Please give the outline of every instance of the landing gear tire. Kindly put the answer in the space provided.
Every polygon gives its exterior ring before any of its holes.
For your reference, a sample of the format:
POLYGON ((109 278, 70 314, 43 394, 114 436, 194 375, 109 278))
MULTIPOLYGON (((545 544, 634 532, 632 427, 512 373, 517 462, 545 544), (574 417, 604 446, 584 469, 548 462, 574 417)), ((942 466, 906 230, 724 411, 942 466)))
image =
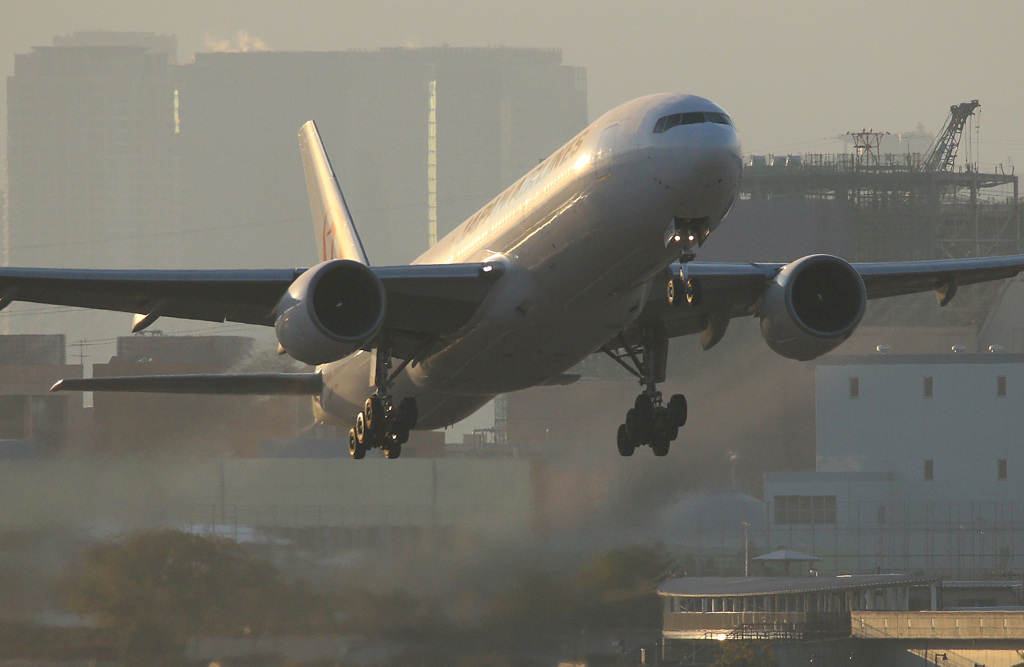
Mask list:
POLYGON ((361 459, 365 457, 366 449, 364 445, 358 441, 357 434, 355 428, 350 428, 348 436, 350 456, 354 459, 361 459))
POLYGON ((692 277, 684 280, 681 276, 674 276, 669 279, 666 289, 666 294, 669 304, 678 306, 684 304, 691 306, 699 305, 702 297, 702 286, 700 280, 692 277))
POLYGON ((684 292, 683 280, 678 276, 673 276, 667 281, 666 294, 669 305, 679 305, 683 301, 680 298, 684 292))
POLYGON ((665 408, 658 408, 654 418, 653 429, 653 433, 651 441, 651 448, 655 455, 661 457, 667 455, 669 450, 671 441, 678 435, 678 429, 670 424, 668 410, 665 408))
POLYGON ((639 446, 642 442, 638 412, 634 409, 629 410, 627 413, 624 426, 625 426, 627 436, 634 447, 639 446))
POLYGON ((629 436, 626 425, 621 423, 618 428, 617 437, 617 445, 619 454, 624 457, 632 456, 636 448, 629 436))
POLYGON ((639 394, 635 401, 634 409, 636 414, 636 420, 640 442, 649 443, 653 435, 653 430, 655 414, 655 408, 653 399, 648 394, 639 394))
POLYGON ((369 437, 369 432, 367 428, 366 420, 363 412, 361 412, 357 415, 354 430, 357 442, 365 447, 368 443, 369 437))
POLYGON ((668 414, 670 423, 678 429, 684 426, 687 420, 687 413, 688 411, 686 399, 682 394, 675 394, 670 399, 667 406, 668 414))
POLYGON ((401 453, 402 445, 395 436, 389 436, 388 441, 383 447, 384 454, 387 459, 398 459, 401 453))
POLYGON ((385 414, 384 402, 378 394, 375 394, 366 399, 363 411, 366 429, 370 431, 380 430, 378 427, 383 425, 385 414))
POLYGON ((686 304, 692 307, 699 305, 702 299, 702 285, 699 279, 690 277, 684 282, 684 292, 686 304))

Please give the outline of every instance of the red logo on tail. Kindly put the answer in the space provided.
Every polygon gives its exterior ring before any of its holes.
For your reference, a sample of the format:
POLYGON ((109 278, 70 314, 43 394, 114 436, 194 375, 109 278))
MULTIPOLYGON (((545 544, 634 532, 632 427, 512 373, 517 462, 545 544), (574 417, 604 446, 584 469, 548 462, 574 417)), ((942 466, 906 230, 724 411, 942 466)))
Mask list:
POLYGON ((333 238, 333 226, 329 221, 329 214, 325 214, 323 223, 321 228, 322 234, 322 243, 321 260, 325 261, 336 258, 336 250, 333 238))

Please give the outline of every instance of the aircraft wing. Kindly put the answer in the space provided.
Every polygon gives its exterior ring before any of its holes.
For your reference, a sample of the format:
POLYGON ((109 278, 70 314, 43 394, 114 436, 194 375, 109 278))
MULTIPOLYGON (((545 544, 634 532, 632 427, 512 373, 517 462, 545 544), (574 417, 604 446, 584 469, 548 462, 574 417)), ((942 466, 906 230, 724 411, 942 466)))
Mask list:
MULTIPOLYGON (((669 337, 702 333, 702 345, 706 348, 718 343, 730 318, 756 314, 757 304, 766 287, 786 265, 782 263, 693 263, 688 265, 688 275, 699 279, 702 287, 702 296, 698 305, 677 307, 669 304, 666 297, 666 284, 670 273, 658 278, 635 329, 624 332, 625 341, 634 341, 641 325, 663 325, 669 337)), ((970 259, 852 264, 864 281, 868 299, 880 298, 935 290, 941 305, 945 305, 959 286, 1014 277, 1024 269, 1024 255, 970 259)), ((671 267, 671 274, 677 274, 680 267, 676 264, 671 267)), ((608 347, 618 347, 622 342, 613 340, 608 347)))
MULTIPOLYGON (((219 322, 228 321, 268 326, 274 326, 276 305, 292 283, 305 269, 251 270, 106 270, 27 268, 0 268, 0 309, 17 301, 136 313, 136 330, 141 330, 161 316, 219 322)), ((467 323, 502 272, 502 266, 495 264, 466 263, 449 265, 414 265, 371 268, 384 285, 388 298, 387 321, 396 331, 395 355, 403 359, 427 341, 456 331, 467 323)))

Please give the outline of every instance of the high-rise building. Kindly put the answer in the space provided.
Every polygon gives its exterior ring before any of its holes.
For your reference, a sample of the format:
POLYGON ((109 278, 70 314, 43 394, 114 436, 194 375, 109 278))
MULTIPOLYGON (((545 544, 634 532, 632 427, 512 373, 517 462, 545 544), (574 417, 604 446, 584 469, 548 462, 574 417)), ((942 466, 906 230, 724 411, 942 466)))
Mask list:
POLYGON ((15 74, 8 78, 8 164, 10 188, 10 261, 14 264, 72 267, 142 267, 174 264, 178 259, 163 236, 177 227, 179 202, 175 138, 174 90, 167 47, 152 51, 146 45, 77 46, 75 36, 54 39, 68 46, 34 47, 30 53, 15 55, 15 74))
POLYGON ((180 71, 180 112, 183 155, 184 226, 205 241, 185 259, 190 266, 261 266, 306 265, 316 259, 297 139, 298 128, 309 118, 316 121, 372 263, 407 263, 429 246, 432 223, 440 237, 587 125, 585 70, 564 65, 558 49, 470 48, 435 48, 307 53, 201 53, 180 71))
MULTIPOLYGON (((54 38, 55 46, 33 48, 30 53, 16 55, 14 75, 8 78, 8 102, 9 252, 5 258, 12 265, 111 268, 171 267, 180 263, 178 228, 180 199, 176 146, 174 97, 171 69, 176 38, 136 33, 91 33, 54 38)), ((24 309, 8 320, 12 331, 66 333, 73 339, 110 337, 111 315, 60 312, 50 308, 47 317, 24 316, 24 309)))

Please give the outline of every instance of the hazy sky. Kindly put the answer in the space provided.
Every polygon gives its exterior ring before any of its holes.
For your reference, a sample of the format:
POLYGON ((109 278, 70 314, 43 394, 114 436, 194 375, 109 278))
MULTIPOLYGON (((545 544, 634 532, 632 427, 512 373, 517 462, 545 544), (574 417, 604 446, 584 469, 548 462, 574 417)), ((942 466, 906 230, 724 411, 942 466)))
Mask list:
POLYGON ((865 127, 897 133, 912 130, 920 123, 933 133, 940 128, 951 104, 979 98, 980 160, 984 169, 1011 160, 1024 166, 1024 1, 979 2, 911 1, 804 2, 795 0, 690 2, 517 0, 506 2, 448 0, 355 2, 311 0, 286 3, 195 0, 0 0, 0 60, 4 74, 12 74, 14 55, 51 42, 54 35, 86 30, 133 30, 177 35, 182 62, 217 42, 236 39, 240 30, 274 50, 333 50, 387 46, 492 46, 561 46, 565 63, 588 68, 591 118, 618 103, 643 94, 672 90, 705 95, 723 106, 736 118, 747 153, 834 152, 839 145, 826 139, 865 127))

